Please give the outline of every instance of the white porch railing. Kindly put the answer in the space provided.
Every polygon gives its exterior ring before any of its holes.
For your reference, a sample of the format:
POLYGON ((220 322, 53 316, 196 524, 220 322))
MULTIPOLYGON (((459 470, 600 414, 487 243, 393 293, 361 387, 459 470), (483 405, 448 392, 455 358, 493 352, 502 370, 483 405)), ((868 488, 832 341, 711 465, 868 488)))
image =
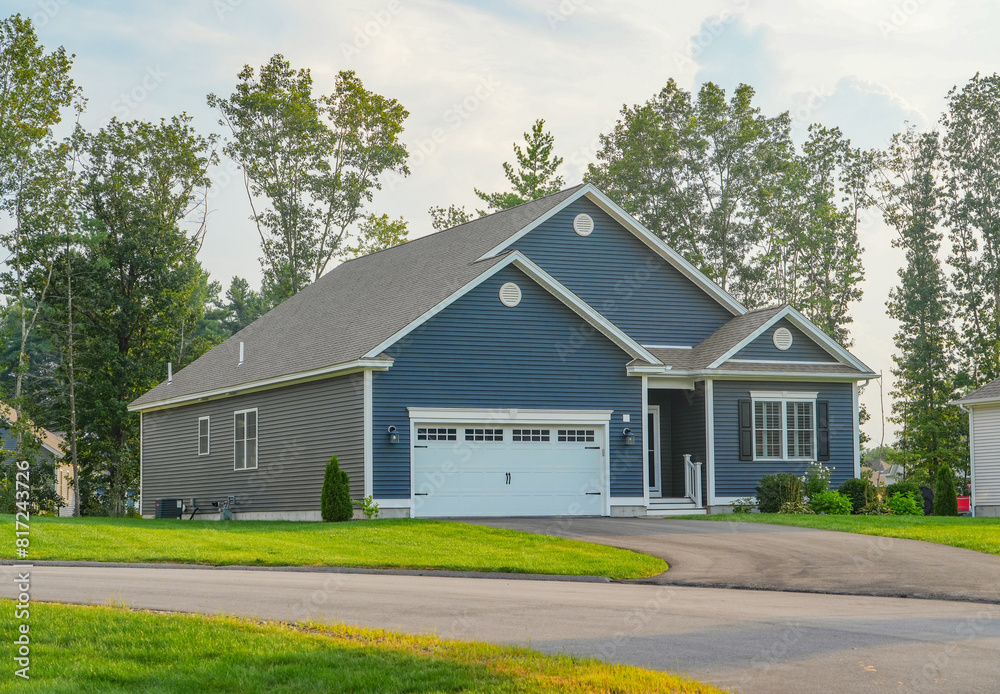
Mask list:
POLYGON ((693 501, 698 509, 703 508, 702 497, 702 489, 701 462, 692 462, 690 454, 683 454, 685 473, 686 496, 693 501))

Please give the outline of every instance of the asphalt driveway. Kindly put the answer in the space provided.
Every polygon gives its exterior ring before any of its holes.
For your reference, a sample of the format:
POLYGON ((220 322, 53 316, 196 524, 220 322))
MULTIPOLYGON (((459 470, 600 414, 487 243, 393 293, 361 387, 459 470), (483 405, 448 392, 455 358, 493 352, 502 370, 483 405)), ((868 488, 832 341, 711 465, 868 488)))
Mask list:
POLYGON ((766 524, 651 518, 511 518, 503 519, 463 519, 466 522, 583 540, 634 550, 662 558, 671 566, 665 574, 642 581, 660 584, 937 599, 1000 603, 1000 556, 918 541, 766 524))

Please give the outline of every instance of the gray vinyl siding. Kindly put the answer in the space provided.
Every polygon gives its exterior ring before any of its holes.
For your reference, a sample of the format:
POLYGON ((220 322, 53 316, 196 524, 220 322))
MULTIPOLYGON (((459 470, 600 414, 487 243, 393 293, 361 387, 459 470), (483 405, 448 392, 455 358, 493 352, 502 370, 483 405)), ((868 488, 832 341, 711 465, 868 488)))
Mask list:
POLYGON ((396 360, 388 371, 373 373, 373 490, 376 498, 410 498, 410 439, 408 407, 613 410, 611 432, 611 496, 642 496, 642 445, 623 446, 621 431, 627 425, 641 441, 641 378, 626 376, 626 365, 632 358, 518 269, 507 266, 385 351, 396 360), (522 289, 521 303, 510 309, 497 298, 500 287, 510 280, 522 289), (395 426, 401 435, 398 444, 388 443, 387 427, 395 426), (631 423, 623 426, 621 414, 631 414, 631 423))
POLYGON ((698 344, 733 317, 732 313, 654 252, 590 200, 581 198, 527 234, 513 245, 641 344, 691 346, 698 344), (573 232, 573 218, 580 213, 588 213, 594 220, 594 230, 588 237, 582 237, 573 232))
POLYGON ((142 414, 142 514, 154 514, 156 498, 195 498, 204 511, 211 501, 234 495, 240 503, 234 510, 241 512, 314 511, 320 508, 320 494, 326 463, 334 453, 350 477, 352 498, 361 498, 364 489, 363 420, 363 376, 359 373, 142 414), (257 408, 258 438, 258 469, 234 470, 234 411, 257 408), (198 455, 198 419, 210 416, 210 455, 198 455))
POLYGON ((832 487, 836 488, 845 480, 854 476, 855 432, 852 383, 749 381, 714 381, 715 469, 715 494, 721 497, 739 497, 754 496, 756 484, 761 476, 782 472, 790 472, 801 476, 806 470, 807 462, 793 461, 739 461, 738 400, 750 398, 750 391, 818 392, 818 400, 829 401, 830 447, 831 459, 823 464, 833 467, 832 487))
POLYGON ((787 320, 782 319, 737 353, 733 358, 738 359, 770 360, 781 361, 810 361, 832 363, 837 363, 836 359, 804 333, 787 320), (773 339, 773 333, 780 327, 785 327, 790 331, 793 337, 793 345, 787 350, 783 351, 774 346, 773 339))

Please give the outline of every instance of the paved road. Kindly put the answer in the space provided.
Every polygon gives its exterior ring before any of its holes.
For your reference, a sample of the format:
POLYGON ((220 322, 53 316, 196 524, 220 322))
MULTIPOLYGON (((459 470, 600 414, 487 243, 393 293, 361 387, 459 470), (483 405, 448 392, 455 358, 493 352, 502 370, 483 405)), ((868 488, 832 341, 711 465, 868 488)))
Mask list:
MULTIPOLYGON (((567 652, 679 672, 740 692, 995 692, 1000 675, 1000 606, 989 604, 629 584, 618 584, 248 570, 35 566, 32 575, 32 596, 34 600, 85 603, 123 602, 134 607, 208 613, 224 613, 282 620, 314 619, 460 638, 529 645, 548 652, 567 652)), ((14 597, 9 565, 0 567, 0 597, 14 597)))
POLYGON ((671 569, 655 579, 655 583, 866 595, 932 598, 1000 603, 1000 557, 958 548, 910 540, 752 523, 641 518, 517 518, 509 519, 468 519, 464 521, 573 538, 631 549, 664 558, 671 569))

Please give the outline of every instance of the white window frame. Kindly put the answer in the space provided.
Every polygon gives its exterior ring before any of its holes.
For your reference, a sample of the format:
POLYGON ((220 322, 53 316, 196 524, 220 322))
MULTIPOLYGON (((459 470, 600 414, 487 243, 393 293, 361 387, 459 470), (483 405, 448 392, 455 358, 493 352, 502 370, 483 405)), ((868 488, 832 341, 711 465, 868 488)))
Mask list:
POLYGON ((753 438, 753 462, 773 462, 778 461, 793 462, 809 462, 817 460, 817 431, 818 427, 817 412, 817 405, 818 393, 773 392, 751 391, 751 411, 753 438), (756 402, 779 402, 781 406, 780 410, 781 432, 781 457, 758 456, 757 449, 756 402), (812 408, 812 455, 808 457, 795 457, 789 456, 788 445, 788 403, 808 402, 812 408))
POLYGON ((258 468, 259 460, 259 420, 257 408, 249 408, 242 410, 234 411, 233 417, 234 451, 234 470, 238 471, 243 470, 254 470, 258 468), (255 422, 255 437, 253 438, 255 445, 255 453, 254 464, 252 467, 246 464, 246 450, 245 443, 249 440, 246 435, 247 428, 245 421, 244 428, 244 436, 243 440, 244 446, 244 467, 237 467, 236 426, 236 419, 241 414, 245 416, 251 412, 254 414, 255 422))
POLYGON ((211 420, 210 416, 203 416, 198 418, 198 455, 203 456, 210 455, 211 451, 211 440, 210 436, 211 430, 211 420), (202 453, 201 444, 202 439, 201 430, 201 424, 203 420, 207 423, 205 437, 206 450, 202 453))

